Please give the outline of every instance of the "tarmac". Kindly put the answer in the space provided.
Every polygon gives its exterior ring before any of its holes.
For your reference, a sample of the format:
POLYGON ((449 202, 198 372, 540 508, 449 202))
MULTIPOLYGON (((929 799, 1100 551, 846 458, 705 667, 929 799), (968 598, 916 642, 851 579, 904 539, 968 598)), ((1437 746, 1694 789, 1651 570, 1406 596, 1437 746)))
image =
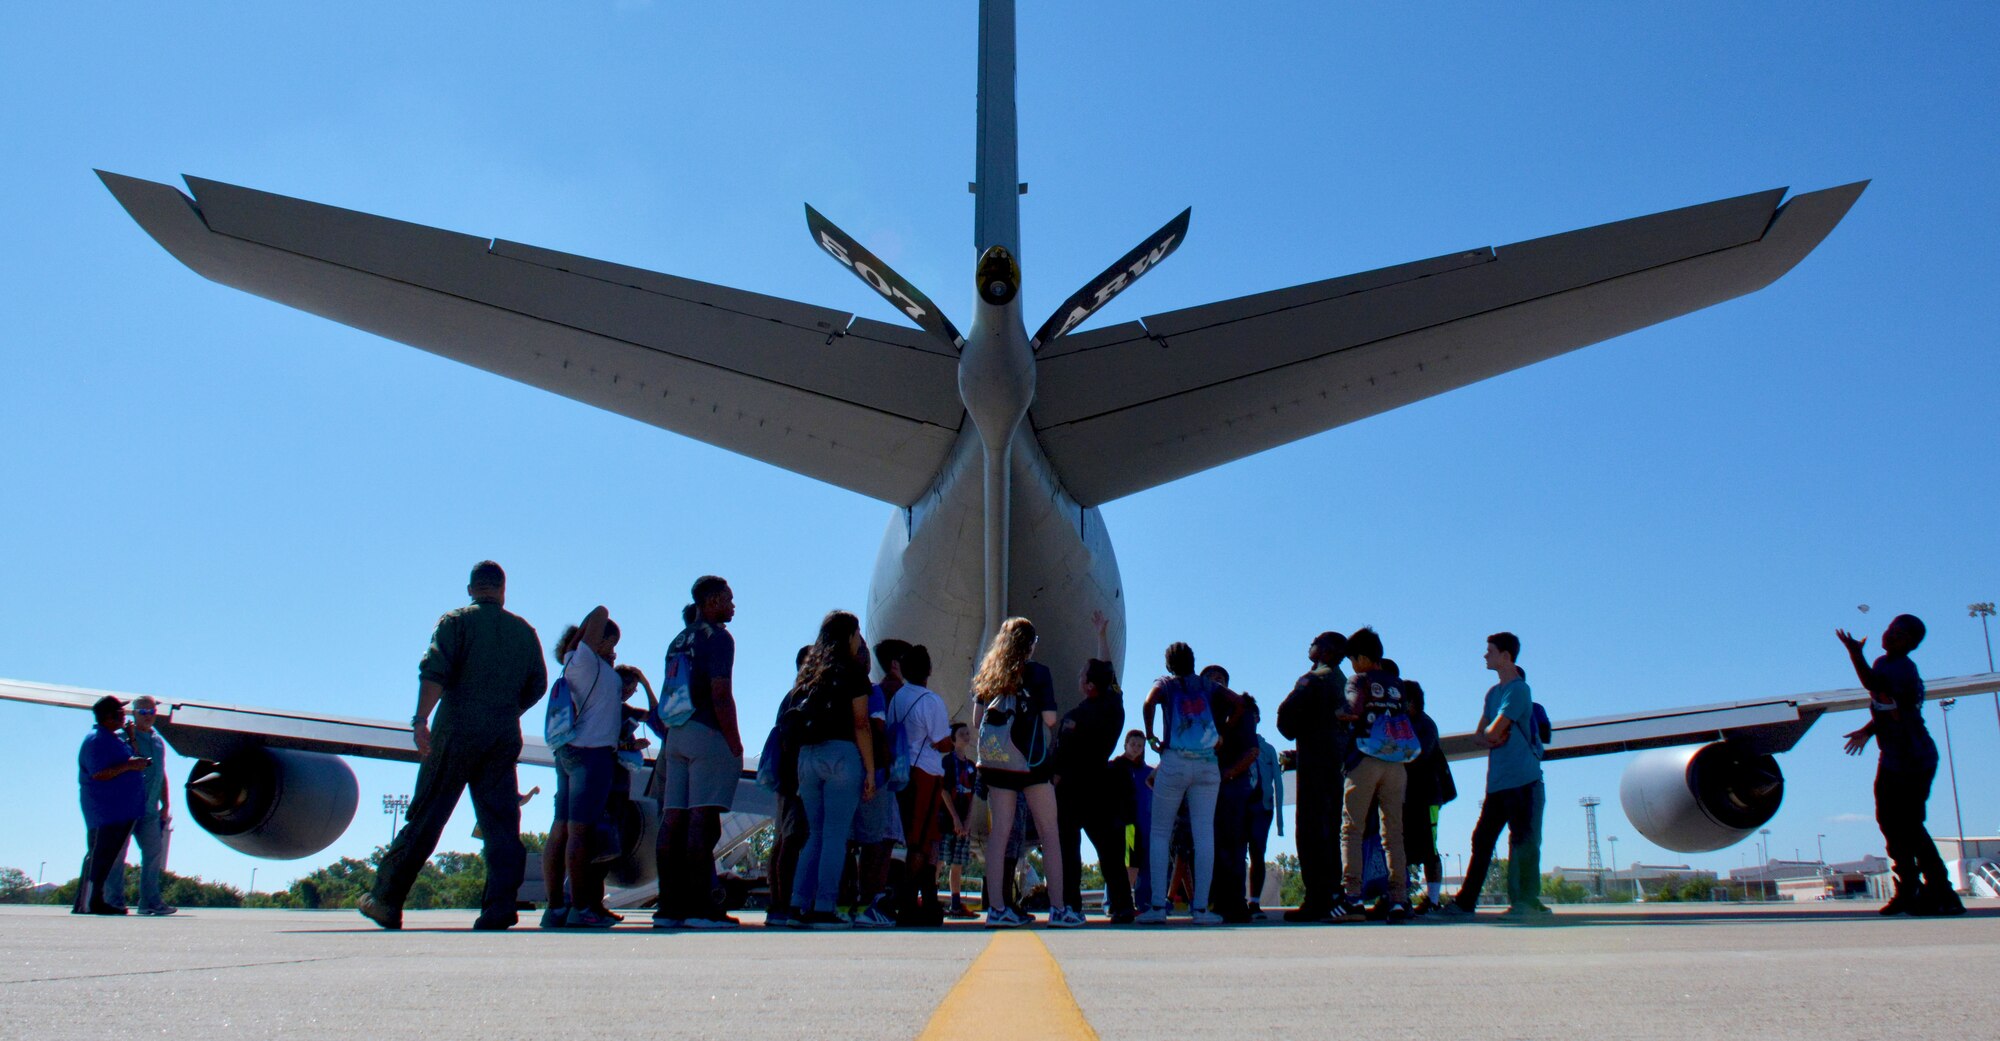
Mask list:
POLYGON ((167 919, 75 917, 56 907, 0 906, 0 1039, 175 1038, 535 1038, 918 1038, 1291 1039, 1740 1038, 1783 1039, 1996 1037, 2000 1011, 2000 902, 1980 902, 1958 919, 1878 919, 1871 904, 1845 904, 1649 905, 1561 909, 1548 925, 1510 925, 1482 914, 1476 922, 1387 925, 1116 928, 990 932, 968 922, 933 930, 768 932, 754 913, 731 933, 653 933, 641 918, 608 933, 469 931, 472 912, 409 912, 403 932, 382 932, 354 913, 191 909, 167 919))

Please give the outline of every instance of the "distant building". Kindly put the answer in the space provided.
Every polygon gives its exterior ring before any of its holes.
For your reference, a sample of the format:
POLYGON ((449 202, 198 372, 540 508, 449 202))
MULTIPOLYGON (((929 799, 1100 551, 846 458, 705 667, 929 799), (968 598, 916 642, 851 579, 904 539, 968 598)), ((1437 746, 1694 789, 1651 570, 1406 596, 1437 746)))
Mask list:
POLYGON ((1556 867, 1549 872, 1556 879, 1582 884, 1596 892, 1611 893, 1635 893, 1650 897, 1667 885, 1680 886, 1693 881, 1715 882, 1717 875, 1712 871, 1693 868, 1689 865, 1651 865, 1635 862, 1617 871, 1556 867))

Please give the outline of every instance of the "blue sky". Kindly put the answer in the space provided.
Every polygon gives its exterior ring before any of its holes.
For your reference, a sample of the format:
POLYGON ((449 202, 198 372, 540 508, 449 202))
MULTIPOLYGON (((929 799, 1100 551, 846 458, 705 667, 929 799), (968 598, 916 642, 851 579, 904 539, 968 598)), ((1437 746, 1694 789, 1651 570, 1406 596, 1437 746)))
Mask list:
MULTIPOLYGON (((1092 324, 1788 185, 1803 191, 1874 178, 1848 219, 1798 269, 1764 292, 1107 505, 1131 609, 1128 682, 1141 689, 1167 641, 1185 639, 1259 695, 1288 688, 1312 632, 1375 624, 1449 730, 1470 727, 1487 680, 1479 658, 1486 632, 1518 631, 1538 696, 1559 718, 1851 685, 1831 630, 1913 610, 1932 624, 1918 663, 1932 677, 1984 670, 1982 637, 1963 605, 2000 596, 1991 408, 2000 384, 1993 334, 2000 73, 1989 52, 2000 17, 1989 4, 1596 5, 1023 4, 1019 28, 1025 294, 1034 319, 1185 205, 1195 209, 1187 245, 1092 324)), ((205 700, 403 719, 431 622, 459 602, 467 564, 490 555, 514 575, 511 604, 549 636, 601 601, 626 623, 625 659, 656 667, 694 574, 725 573, 738 589, 739 686, 748 718, 764 719, 789 680, 791 654, 829 606, 860 607, 887 506, 200 280, 152 244, 90 175, 93 166, 167 182, 183 172, 480 235, 497 236, 895 320, 894 312, 811 245, 799 204, 812 202, 966 322, 973 170, 974 4, 346 4, 307 10, 241 3, 168 8, 84 2, 0 11, 2 187, 15 208, 0 266, 7 385, 0 393, 0 675, 205 700), (608 493, 585 505, 563 496, 579 469, 608 493)), ((83 845, 72 777, 81 713, 0 704, 0 863, 69 878, 83 845)), ((1772 852, 1876 853, 1867 763, 1842 757, 1836 717, 1782 759, 1789 785, 1772 852)), ((184 826, 173 849, 176 869, 262 888, 384 840, 379 796, 410 789, 411 767, 357 762, 362 810, 344 839, 312 861, 259 864, 184 826)), ((1639 839, 1615 807, 1621 756, 1552 766, 1545 865, 1583 861, 1582 794, 1598 794, 1621 861, 1683 862, 1639 839)), ((1985 696, 1953 713, 1966 830, 2000 833, 2000 727, 1985 696)), ((1471 797, 1446 808, 1444 849, 1463 852, 1477 805, 1471 797)), ((1932 827, 1952 831, 1948 786, 1940 776, 1932 827)), ((1734 848, 1693 862, 1726 870, 1747 859, 1734 848)), ((466 810, 445 845, 473 849, 466 810)))

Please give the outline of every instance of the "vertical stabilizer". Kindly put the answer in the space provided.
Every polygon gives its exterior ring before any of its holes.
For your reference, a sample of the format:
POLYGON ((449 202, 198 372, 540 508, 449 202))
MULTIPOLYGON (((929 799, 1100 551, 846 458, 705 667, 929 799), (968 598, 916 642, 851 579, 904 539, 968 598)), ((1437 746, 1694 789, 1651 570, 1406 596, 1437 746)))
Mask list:
POLYGON ((982 255, 989 247, 1002 246, 1019 261, 1019 191, 1015 81, 1015 0, 981 0, 979 33, 975 255, 982 255))

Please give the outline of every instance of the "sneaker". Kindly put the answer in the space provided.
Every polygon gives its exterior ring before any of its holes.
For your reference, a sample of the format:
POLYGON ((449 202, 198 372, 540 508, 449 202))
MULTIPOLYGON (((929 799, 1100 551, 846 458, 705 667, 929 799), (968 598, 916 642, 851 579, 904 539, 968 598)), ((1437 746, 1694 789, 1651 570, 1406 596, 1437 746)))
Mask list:
POLYGON ((1197 926, 1210 926, 1221 925, 1224 921, 1222 916, 1205 908, 1198 908, 1191 912, 1193 924, 1197 926))
POLYGON ((1065 906, 1054 910, 1049 914, 1048 925, 1053 928, 1077 928, 1086 925, 1086 919, 1080 912, 1072 908, 1065 906))
POLYGON ((1168 919, 1167 910, 1164 906, 1157 905, 1137 915, 1134 920, 1138 925, 1165 925, 1168 919))
POLYGON ((872 905, 863 909, 859 914, 855 916, 852 923, 855 928, 867 929, 890 928, 895 926, 896 922, 877 907, 872 905))
POLYGON ((549 905, 543 912, 538 926, 543 929, 553 929, 566 928, 568 911, 567 907, 556 905, 549 905))
POLYGON ((1109 914, 1109 922, 1113 925, 1129 925, 1135 922, 1137 915, 1135 911, 1129 910, 1124 910, 1109 914))
POLYGON ((789 910, 775 909, 767 912, 764 923, 767 928, 789 926, 795 917, 789 910))
POLYGON ((499 915, 491 916, 483 913, 476 918, 471 927, 475 931, 504 931, 510 929, 518 923, 518 916, 514 914, 499 915))
POLYGON ((1368 921, 1385 921, 1391 906, 1391 902, 1388 897, 1384 896, 1368 907, 1365 913, 1368 921))
POLYGON ((401 930, 401 908, 392 908, 371 894, 364 894, 357 901, 355 910, 385 930, 401 930))
POLYGON ((954 902, 945 913, 946 918, 957 920, 973 920, 979 917, 977 913, 969 909, 961 902, 954 902))
POLYGON ((1330 921, 1341 924, 1365 922, 1368 917, 1368 910, 1366 906, 1358 901, 1346 901, 1334 907, 1330 915, 1330 921))
POLYGON ((1012 908, 999 908, 988 912, 984 923, 986 928, 1020 928, 1030 924, 1030 920, 1020 913, 1012 908))
POLYGON ((851 927, 851 920, 835 911, 821 911, 815 910, 794 920, 794 926, 809 929, 842 929, 851 927))
POLYGON ((1383 920, 1389 924, 1399 924, 1409 921, 1414 915, 1408 902, 1397 902, 1391 904, 1386 910, 1383 920))
POLYGON ((613 920, 597 914, 594 910, 586 909, 571 909, 567 917, 567 928, 595 929, 599 930, 612 928, 616 924, 613 920))
POLYGON ((1551 920, 1553 916, 1553 910, 1540 902, 1511 905, 1501 916, 1505 919, 1518 922, 1543 922, 1551 920))
POLYGON ((720 913, 711 916, 695 917, 683 920, 682 924, 684 928, 699 930, 719 930, 734 929, 740 927, 739 919, 720 913))
POLYGON ((682 928, 685 923, 685 919, 659 916, 655 915, 651 921, 651 928, 658 930, 676 930, 682 928))
POLYGON ((1264 916, 1264 912, 1259 902, 1255 900, 1247 901, 1246 910, 1254 917, 1260 917, 1264 916))
POLYGON ((170 916, 179 912, 177 907, 163 905, 158 907, 138 909, 137 914, 144 916, 170 916))
POLYGON ((1437 912, 1441 920, 1449 921, 1468 920, 1476 916, 1476 910, 1465 906, 1454 900, 1447 900, 1438 906, 1437 912))

